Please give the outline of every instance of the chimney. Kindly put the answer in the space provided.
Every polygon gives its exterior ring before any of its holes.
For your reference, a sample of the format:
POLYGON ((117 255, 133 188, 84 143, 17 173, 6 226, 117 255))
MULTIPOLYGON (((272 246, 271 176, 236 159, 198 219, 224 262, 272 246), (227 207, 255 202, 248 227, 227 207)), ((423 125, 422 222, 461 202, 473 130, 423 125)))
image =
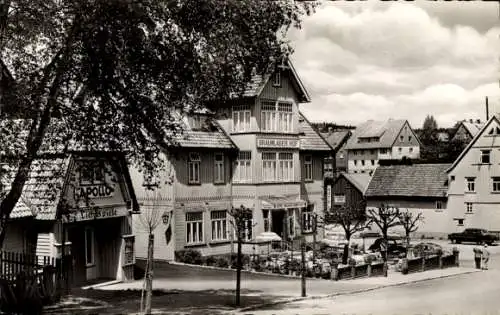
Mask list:
POLYGON ((486 121, 490 120, 489 119, 489 107, 488 98, 486 95, 485 99, 486 111, 486 121))
POLYGON ((469 119, 469 122, 472 123, 475 121, 473 119, 469 119))
POLYGON ((480 118, 479 120, 478 118, 476 121, 477 124, 480 124, 481 122, 480 118))

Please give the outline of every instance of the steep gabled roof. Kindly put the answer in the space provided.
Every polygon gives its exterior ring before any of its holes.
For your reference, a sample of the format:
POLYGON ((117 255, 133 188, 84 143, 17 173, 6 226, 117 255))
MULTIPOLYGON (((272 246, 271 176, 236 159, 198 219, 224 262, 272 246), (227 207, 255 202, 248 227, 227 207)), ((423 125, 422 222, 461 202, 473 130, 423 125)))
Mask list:
POLYGON ((352 135, 347 142, 346 149, 360 149, 383 148, 388 148, 392 147, 398 135, 403 127, 407 122, 407 120, 398 120, 390 119, 386 121, 378 121, 370 120, 360 125, 354 130, 352 135), (365 142, 359 142, 359 138, 379 138, 379 141, 365 142))
POLYGON ((450 166, 450 164, 416 164, 412 165, 401 165, 379 166, 373 174, 369 185, 364 196, 370 197, 446 197, 448 188, 447 181, 447 175, 446 171, 450 166))
POLYGON ((483 125, 480 131, 475 134, 472 139, 461 153, 453 163, 447 171, 448 173, 452 171, 458 164, 467 153, 470 149, 484 133, 485 131, 491 123, 492 121, 496 121, 499 125, 500 123, 500 118, 498 114, 494 115, 492 115, 492 117, 485 123, 483 125))
POLYGON ((354 186, 364 195, 367 189, 372 177, 368 174, 360 173, 347 173, 344 172, 340 173, 339 178, 342 176, 343 177, 347 180, 354 186))
POLYGON ((334 151, 333 147, 316 131, 302 113, 299 112, 299 132, 300 150, 309 151, 334 151))
POLYGON ((345 130, 341 131, 336 131, 328 133, 320 133, 325 139, 334 149, 336 151, 347 141, 350 136, 351 136, 352 132, 348 130, 345 130))
POLYGON ((484 125, 484 123, 470 122, 465 122, 465 121, 461 123, 461 124, 469 134, 471 137, 471 138, 475 136, 482 128, 484 125))
MULTIPOLYGON (((248 84, 246 89, 243 94, 244 97, 258 97, 262 92, 271 77, 270 73, 265 75, 254 75, 248 84)), ((292 83, 298 92, 299 96, 302 102, 306 103, 311 101, 309 94, 305 88, 296 71, 291 61, 288 58, 286 65, 286 69, 288 69, 291 74, 292 83)))

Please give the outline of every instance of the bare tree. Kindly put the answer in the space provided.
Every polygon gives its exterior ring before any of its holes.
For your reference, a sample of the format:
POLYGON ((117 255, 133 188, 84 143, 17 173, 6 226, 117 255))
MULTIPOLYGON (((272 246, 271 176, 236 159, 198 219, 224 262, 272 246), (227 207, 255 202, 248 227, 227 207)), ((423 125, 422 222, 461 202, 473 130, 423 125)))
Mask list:
POLYGON ((376 209, 368 209, 367 214, 367 219, 371 222, 375 223, 381 231, 382 233, 386 249, 383 253, 383 258, 386 263, 387 259, 387 255, 388 233, 389 229, 393 227, 397 226, 401 224, 399 221, 400 212, 398 208, 382 204, 381 206, 376 209))
POLYGON ((237 246, 237 256, 236 269, 237 273, 236 284, 236 295, 235 302, 236 306, 240 306, 241 300, 240 301, 241 289, 241 281, 242 259, 242 244, 245 239, 246 232, 250 225, 251 227, 251 221, 248 220, 252 217, 252 210, 241 205, 239 208, 232 208, 229 212, 231 219, 230 221, 233 227, 236 236, 237 246))
POLYGON ((424 218, 422 213, 414 213, 406 209, 405 211, 401 211, 399 214, 399 221, 401 225, 404 229, 405 231, 406 242, 406 246, 407 250, 410 244, 410 234, 417 231, 418 229, 418 224, 419 222, 423 222, 424 218))
POLYGON ((359 209, 365 209, 366 204, 363 200, 358 207, 354 206, 345 206, 337 207, 333 208, 325 213, 325 218, 322 220, 324 224, 333 224, 337 226, 341 226, 345 233, 347 243, 344 247, 342 262, 343 264, 347 263, 348 256, 348 252, 351 238, 356 232, 360 232, 364 230, 370 222, 364 215, 361 215, 359 209))
POLYGON ((172 216, 171 214, 167 214, 163 211, 161 206, 158 201, 160 200, 158 190, 149 189, 147 193, 151 195, 153 201, 152 205, 142 208, 139 217, 139 221, 141 226, 148 235, 148 240, 147 257, 143 289, 141 293, 141 300, 140 311, 146 314, 151 314, 152 285, 153 279, 154 242, 154 232, 159 225, 165 223, 169 229, 172 216), (146 295, 144 300, 144 294, 146 295))

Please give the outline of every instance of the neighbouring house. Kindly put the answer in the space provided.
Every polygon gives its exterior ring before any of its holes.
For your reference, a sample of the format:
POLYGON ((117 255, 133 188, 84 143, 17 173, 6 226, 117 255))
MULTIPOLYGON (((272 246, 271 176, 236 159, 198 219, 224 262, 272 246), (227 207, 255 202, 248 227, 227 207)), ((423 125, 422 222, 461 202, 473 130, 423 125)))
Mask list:
POLYGON ((347 141, 352 134, 352 130, 343 130, 335 131, 329 130, 329 132, 321 134, 329 144, 333 147, 334 151, 334 156, 329 156, 325 158, 324 165, 325 177, 333 177, 334 173, 343 172, 347 172, 347 156, 345 148, 347 141))
POLYGON ((461 122, 460 123, 457 128, 455 133, 452 138, 451 141, 460 141, 465 143, 469 143, 474 137, 482 128, 484 126, 484 122, 479 121, 481 120, 476 120, 470 119, 469 121, 465 120, 461 122))
POLYGON ((231 253, 232 229, 228 210, 232 207, 232 194, 231 190, 234 162, 238 154, 237 148, 210 112, 195 112, 187 117, 177 116, 183 122, 184 133, 177 137, 167 152, 163 152, 162 157, 164 164, 158 173, 142 171, 135 167, 131 169, 132 179, 141 209, 141 214, 134 215, 134 233, 136 237, 138 258, 147 258, 148 236, 151 227, 156 227, 153 231, 154 239, 154 258, 161 260, 173 260, 175 251, 187 249, 197 249, 204 255, 231 253))
POLYGON ((376 208, 382 205, 394 206, 402 210, 408 210, 415 214, 422 213, 424 221, 419 224, 417 235, 425 234, 426 236, 445 237, 450 220, 450 205, 447 192, 449 187, 447 170, 452 164, 415 164, 411 165, 401 165, 379 166, 375 171, 365 193, 367 204, 367 209, 376 208))
POLYGON ((421 143, 407 120, 398 120, 390 119, 385 122, 370 120, 358 126, 347 142, 345 149, 347 152, 347 169, 348 173, 365 173, 372 174, 379 164, 380 160, 400 160, 404 158, 411 159, 419 159, 421 143))
POLYGON ((449 183, 448 198, 448 210, 451 216, 449 230, 453 231, 465 228, 483 228, 492 231, 500 231, 500 170, 498 166, 500 162, 500 119, 498 115, 494 115, 480 129, 448 170, 449 183))
MULTIPOLYGON (((2 250, 7 251, 55 258, 60 257, 63 252, 72 256, 73 262, 73 285, 79 285, 90 281, 115 279, 120 280, 132 280, 135 261, 134 246, 135 242, 131 227, 131 213, 139 211, 124 155, 119 152, 72 150, 68 152, 46 151, 42 148, 32 166, 20 198, 10 216, 5 239, 2 250)), ((1 161, 4 174, 1 185, 4 191, 8 191, 16 171, 15 158, 3 156, 1 161)))
POLYGON ((288 240, 305 233, 307 239, 312 239, 314 214, 322 214, 324 206, 323 169, 324 156, 332 154, 332 148, 312 127, 310 123, 299 111, 299 103, 310 103, 310 98, 291 62, 287 61, 284 65, 278 66, 272 74, 261 76, 254 76, 243 96, 215 104, 214 108, 217 112, 219 122, 240 150, 234 167, 232 191, 232 204, 236 207, 242 205, 252 210, 252 218, 248 218, 250 228, 247 234, 247 240, 253 240, 263 232, 274 232, 283 239, 288 240))
MULTIPOLYGON (((365 220, 366 200, 364 195, 372 176, 365 173, 356 173, 358 174, 341 172, 337 177, 327 184, 327 199, 328 197, 327 211, 339 209, 344 207, 357 213, 360 220, 365 220)), ((325 220, 329 223, 333 223, 328 220, 328 215, 325 220)))

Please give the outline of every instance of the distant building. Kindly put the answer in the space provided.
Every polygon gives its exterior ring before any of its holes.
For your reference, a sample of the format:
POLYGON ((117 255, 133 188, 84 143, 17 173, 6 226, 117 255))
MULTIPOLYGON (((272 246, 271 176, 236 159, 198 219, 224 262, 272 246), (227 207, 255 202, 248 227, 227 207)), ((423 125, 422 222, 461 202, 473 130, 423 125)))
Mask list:
POLYGON ((459 125, 456 131, 451 140, 452 141, 461 141, 465 143, 469 143, 474 137, 482 128, 485 124, 479 120, 475 120, 475 121, 471 119, 472 120, 466 121, 462 121, 459 125))
POLYGON ((447 228, 451 221, 447 208, 447 201, 448 179, 446 171, 452 164, 415 164, 413 165, 401 165, 379 166, 374 173, 366 191, 365 195, 367 202, 367 208, 377 208, 382 204, 399 208, 401 210, 408 210, 416 214, 421 212, 424 218, 424 222, 419 223, 417 232, 421 234, 439 236, 445 236, 447 228))
POLYGON ((400 160, 404 158, 413 159, 418 159, 420 156, 420 149, 421 145, 419 140, 415 133, 412 129, 407 120, 398 120, 390 119, 385 122, 370 120, 358 126, 347 142, 345 149, 347 152, 347 169, 348 173, 363 173, 372 174, 374 170, 378 167, 380 160, 400 160))
POLYGON ((352 134, 352 131, 348 130, 343 130, 339 131, 330 131, 326 133, 320 133, 325 139, 333 148, 335 152, 335 159, 333 159, 333 156, 328 156, 325 160, 324 165, 325 177, 331 177, 334 173, 347 171, 347 154, 345 148, 347 141, 352 134))

